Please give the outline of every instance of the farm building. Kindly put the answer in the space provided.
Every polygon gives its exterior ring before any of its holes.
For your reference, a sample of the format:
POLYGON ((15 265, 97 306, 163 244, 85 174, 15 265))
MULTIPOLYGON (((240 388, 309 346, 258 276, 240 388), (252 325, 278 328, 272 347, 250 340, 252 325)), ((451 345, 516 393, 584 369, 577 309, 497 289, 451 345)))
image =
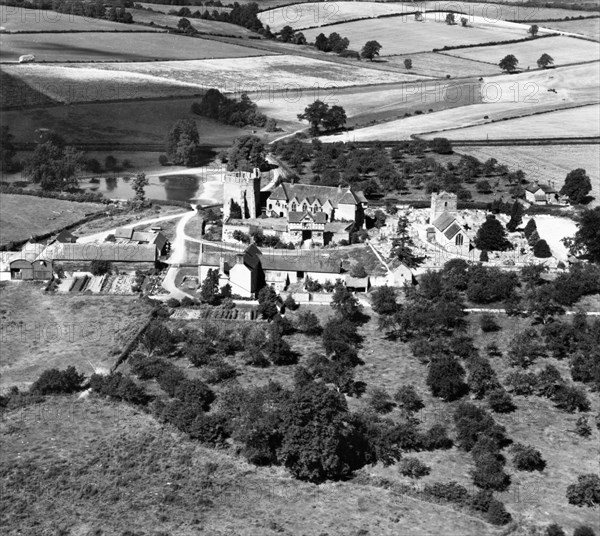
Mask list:
POLYGON ((136 231, 132 228, 120 228, 115 230, 115 238, 116 242, 121 243, 150 244, 156 246, 159 256, 167 255, 169 248, 169 242, 166 236, 161 232, 156 232, 136 231))
POLYGON ((556 190, 550 186, 544 184, 534 183, 525 187, 525 200, 533 204, 563 204, 561 198, 556 190))
POLYGON ((32 262, 23 258, 21 252, 4 252, 0 264, 0 280, 51 280, 53 277, 53 266, 52 261, 38 260, 32 262))
POLYGON ((219 269, 219 286, 231 285, 233 293, 243 297, 255 297, 257 292, 265 285, 271 285, 279 292, 285 290, 288 285, 310 278, 323 283, 328 280, 333 282, 340 277, 341 269, 340 263, 316 258, 312 255, 297 255, 293 252, 287 255, 265 255, 254 245, 250 245, 243 253, 221 252, 207 252, 201 251, 199 261, 199 278, 202 282, 207 277, 209 269, 219 269))
POLYGON ((54 241, 62 243, 74 243, 77 241, 77 237, 67 230, 63 230, 55 237, 54 241))

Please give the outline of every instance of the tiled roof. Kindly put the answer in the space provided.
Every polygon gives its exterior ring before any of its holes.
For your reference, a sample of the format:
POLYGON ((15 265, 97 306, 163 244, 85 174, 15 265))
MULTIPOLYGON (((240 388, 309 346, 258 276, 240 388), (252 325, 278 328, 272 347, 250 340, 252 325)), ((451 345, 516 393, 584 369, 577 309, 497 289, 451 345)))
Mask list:
POLYGON ((528 192, 535 193, 537 192, 541 189, 544 194, 549 194, 556 193, 556 192, 553 188, 548 185, 544 184, 534 184, 536 183, 529 185, 525 188, 528 192))
POLYGON ((430 223, 440 231, 444 231, 455 221, 455 217, 447 212, 443 212, 438 218, 430 223))
POLYGON ((306 212, 290 211, 288 214, 288 219, 289 223, 298 223, 302 221, 306 217, 304 216, 309 216, 315 223, 322 224, 326 223, 326 214, 322 212, 312 213, 306 212))
POLYGON ((67 230, 63 230, 56 236, 55 240, 62 243, 66 243, 64 242, 71 243, 76 242, 77 237, 67 230))
POLYGON ((132 236, 134 232, 134 228, 117 228, 114 234, 115 238, 122 238, 131 239, 132 236))
POLYGON ((450 227, 447 228, 444 232, 444 234, 448 240, 452 239, 457 233, 461 231, 461 227, 455 222, 453 222, 450 227))
POLYGON ((352 192, 349 188, 341 189, 337 187, 301 184, 282 183, 272 191, 269 200, 283 200, 290 201, 295 198, 300 202, 307 200, 311 205, 316 198, 323 205, 328 199, 335 209, 339 202, 350 204, 355 204, 366 201, 362 192, 352 192))
POLYGON ((292 254, 291 256, 277 255, 262 256, 261 261, 264 270, 297 271, 340 274, 341 270, 341 263, 322 258, 316 258, 314 254, 302 256, 296 256, 292 254))
POLYGON ((332 222, 327 222, 324 230, 326 232, 338 233, 336 232, 348 231, 352 228, 354 224, 346 222, 340 221, 336 221, 332 222))
POLYGON ((369 285, 369 278, 368 276, 361 278, 357 277, 353 277, 347 274, 345 281, 347 287, 360 288, 367 288, 369 285))
POLYGON ((162 250, 168 241, 166 237, 163 233, 159 233, 137 231, 132 234, 131 240, 137 242, 144 242, 149 244, 153 244, 160 250, 162 250))
POLYGON ((106 243, 68 243, 62 244, 58 243, 56 247, 50 246, 40 255, 40 259, 64 261, 82 261, 103 260, 114 262, 154 262, 156 259, 156 246, 149 244, 117 243, 104 242, 106 243))

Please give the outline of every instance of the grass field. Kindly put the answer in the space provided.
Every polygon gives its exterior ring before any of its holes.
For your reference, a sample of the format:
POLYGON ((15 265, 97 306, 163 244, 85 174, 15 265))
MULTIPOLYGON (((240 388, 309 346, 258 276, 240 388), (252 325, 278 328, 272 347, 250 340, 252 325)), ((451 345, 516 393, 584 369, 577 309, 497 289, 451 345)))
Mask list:
POLYGON ((453 78, 471 76, 482 76, 497 73, 499 69, 484 62, 467 60, 439 53, 429 52, 409 54, 391 56, 387 56, 376 63, 379 65, 387 64, 394 65, 411 73, 438 78, 445 78, 448 74, 453 78), (412 60, 412 66, 410 70, 405 70, 404 63, 405 58, 412 60))
POLYGON ((567 21, 553 22, 545 24, 547 27, 558 30, 568 32, 578 33, 597 40, 600 40, 600 17, 591 19, 567 21))
POLYGON ((561 188, 567 173, 576 168, 584 168, 590 177, 592 185, 592 191, 590 195, 594 196, 593 206, 600 204, 600 150, 597 146, 591 145, 567 146, 555 145, 551 146, 522 146, 500 147, 460 147, 456 149, 459 153, 472 155, 483 161, 493 157, 497 159, 500 163, 508 165, 511 169, 525 169, 529 181, 535 180, 550 184, 557 190, 561 188))
MULTIPOLYGON (((204 20, 196 18, 189 18, 190 23, 198 32, 219 35, 225 35, 239 37, 246 37, 253 36, 258 37, 258 34, 240 26, 228 23, 218 21, 204 20)), ((176 29, 181 17, 174 15, 170 15, 159 12, 140 9, 130 9, 135 22, 146 24, 153 23, 158 26, 162 26, 176 29)), ((191 6, 192 11, 199 9, 204 10, 201 6, 197 7, 191 6)), ((179 6, 169 6, 171 10, 179 6)))
MULTIPOLYGON (((481 18, 476 18, 471 22, 469 27, 463 27, 459 24, 451 26, 445 23, 446 12, 428 13, 423 22, 415 21, 414 16, 405 16, 352 22, 335 25, 334 31, 350 39, 350 48, 360 50, 364 43, 375 36, 382 47, 380 54, 383 56, 424 52, 449 46, 474 44, 523 38, 527 37, 527 25, 500 21, 493 23, 481 18)), ((303 32, 309 41, 313 41, 322 29, 310 29, 303 32)))
POLYGON ((105 210, 104 205, 93 203, 81 203, 40 197, 5 194, 0 194, 0 244, 27 239, 33 235, 43 234, 52 230, 61 228, 84 218, 85 215, 105 210))
POLYGON ((128 32, 151 31, 152 29, 129 24, 123 24, 106 20, 88 18, 70 14, 47 10, 24 9, 20 7, 0 5, 0 27, 1 31, 16 32, 56 32, 75 31, 79 32, 122 31, 128 32))
MULTIPOLYGON (((155 4, 143 2, 135 2, 136 5, 140 5, 144 8, 149 8, 155 11, 159 12, 168 13, 171 11, 177 11, 186 5, 184 3, 178 4, 155 4)), ((227 7, 205 6, 186 6, 193 12, 199 10, 202 14, 206 8, 209 12, 211 15, 215 10, 221 13, 226 12, 230 12, 231 8, 227 7)), ((242 4, 245 2, 240 2, 238 3, 242 4)))
POLYGON ((6 282, 0 288, 0 298, 2 306, 3 343, 4 352, 0 368, 1 389, 4 393, 12 384, 26 389, 43 371, 50 368, 64 368, 71 365, 90 376, 96 368, 108 372, 126 343, 148 318, 151 306, 135 297, 119 296, 72 296, 43 293, 43 284, 25 282, 17 283, 6 282))
POLYGON ((600 59, 600 48, 597 43, 565 36, 558 36, 524 42, 500 45, 451 50, 447 54, 468 59, 498 64, 502 58, 509 54, 513 54, 519 61, 518 68, 523 70, 528 68, 537 69, 537 61, 543 53, 548 53, 554 60, 554 65, 562 65, 585 61, 591 61, 600 59))
POLYGON ((172 124, 179 119, 192 118, 197 122, 201 143, 219 146, 229 145, 235 137, 249 132, 249 130, 225 125, 191 114, 190 109, 191 104, 199 99, 173 99, 169 100, 117 103, 82 104, 66 107, 52 107, 19 111, 3 112, 3 123, 9 125, 16 142, 31 142, 34 138, 35 129, 42 127, 54 129, 62 133, 68 142, 93 143, 163 143, 166 133, 172 124))
MULTIPOLYGON (((533 138, 580 137, 600 136, 600 104, 545 113, 531 117, 524 117, 448 131, 444 134, 450 139, 456 140, 467 139, 488 139, 533 138)), ((434 133, 423 136, 428 139, 434 137, 434 133)))
POLYGON ((147 61, 239 57, 261 55, 260 51, 242 46, 208 40, 155 32, 130 34, 90 33, 71 34, 6 34, 2 36, 2 49, 0 53, 0 60, 4 62, 18 60, 19 56, 25 54, 34 54, 37 61, 65 62, 70 61, 147 61))
POLYGON ((54 100, 30 85, 26 81, 7 73, 4 69, 0 68, 0 87, 2 87, 2 92, 0 92, 0 107, 23 106, 41 105, 52 104, 56 102, 54 100))

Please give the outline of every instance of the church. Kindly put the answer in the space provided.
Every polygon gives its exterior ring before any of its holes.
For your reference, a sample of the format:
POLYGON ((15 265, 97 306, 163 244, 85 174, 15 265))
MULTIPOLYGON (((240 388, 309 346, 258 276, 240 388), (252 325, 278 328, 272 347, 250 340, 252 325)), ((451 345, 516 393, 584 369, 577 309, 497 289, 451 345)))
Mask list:
POLYGON ((432 193, 429 218, 429 225, 426 231, 428 241, 440 245, 450 252, 454 252, 462 255, 468 254, 470 247, 470 240, 464 227, 458 219, 457 198, 456 194, 443 191, 438 193, 432 193))

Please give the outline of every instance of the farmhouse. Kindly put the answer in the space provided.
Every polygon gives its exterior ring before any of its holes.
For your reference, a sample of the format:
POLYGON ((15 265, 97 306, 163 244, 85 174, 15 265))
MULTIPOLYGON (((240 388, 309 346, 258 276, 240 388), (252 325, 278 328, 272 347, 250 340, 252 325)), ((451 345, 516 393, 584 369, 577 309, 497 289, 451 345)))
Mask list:
POLYGON ((457 218, 458 213, 457 206, 457 195, 443 191, 439 193, 433 193, 431 197, 431 201, 429 221, 430 225, 426 231, 426 237, 429 242, 434 242, 451 251, 462 254, 469 251, 469 247, 470 241, 465 229, 457 218))
POLYGON ((545 184, 534 183, 525 187, 525 200, 533 204, 561 204, 562 201, 557 191, 550 186, 545 184))
POLYGON ((258 291, 265 285, 271 285, 279 292, 285 290, 290 284, 299 282, 310 278, 323 283, 328 280, 333 282, 340 277, 341 267, 340 262, 334 262, 321 258, 317 258, 313 255, 282 251, 283 255, 264 255, 255 245, 251 245, 241 253, 219 251, 215 252, 209 252, 201 251, 199 261, 199 278, 202 282, 207 277, 209 269, 219 269, 219 287, 229 284, 232 288, 232 293, 247 298, 255 297, 258 291))

